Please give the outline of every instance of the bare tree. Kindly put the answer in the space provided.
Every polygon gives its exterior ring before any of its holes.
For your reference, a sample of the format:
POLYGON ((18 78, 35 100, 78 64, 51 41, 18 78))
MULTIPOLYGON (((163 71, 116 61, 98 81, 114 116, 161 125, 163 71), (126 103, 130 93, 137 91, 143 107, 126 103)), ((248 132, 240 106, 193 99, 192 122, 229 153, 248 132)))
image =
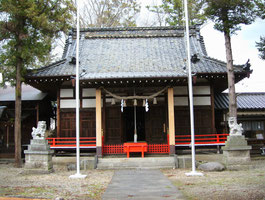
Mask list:
POLYGON ((81 22, 80 26, 84 28, 85 27, 116 27, 121 26, 125 27, 132 26, 136 26, 136 19, 137 15, 140 11, 140 4, 135 0, 86 0, 84 4, 83 9, 81 12, 81 22))

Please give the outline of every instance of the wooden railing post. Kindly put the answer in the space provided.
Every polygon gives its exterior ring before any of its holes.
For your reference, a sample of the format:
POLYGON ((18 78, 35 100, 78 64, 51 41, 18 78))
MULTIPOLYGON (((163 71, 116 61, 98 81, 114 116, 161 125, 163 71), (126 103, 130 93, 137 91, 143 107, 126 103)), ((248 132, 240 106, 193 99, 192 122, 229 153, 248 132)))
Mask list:
POLYGON ((169 138, 169 134, 167 134, 167 138, 168 150, 168 154, 170 151, 169 138))

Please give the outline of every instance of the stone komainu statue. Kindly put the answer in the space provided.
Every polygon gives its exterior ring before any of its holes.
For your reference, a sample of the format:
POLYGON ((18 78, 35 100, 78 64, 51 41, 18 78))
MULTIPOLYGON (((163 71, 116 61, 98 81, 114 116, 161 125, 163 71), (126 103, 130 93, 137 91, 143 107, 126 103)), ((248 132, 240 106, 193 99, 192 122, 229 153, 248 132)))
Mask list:
POLYGON ((46 122, 44 121, 39 121, 36 129, 34 126, 32 129, 32 135, 33 139, 44 139, 44 137, 46 129, 46 122))
POLYGON ((228 120, 229 127, 230 129, 230 135, 242 135, 243 131, 242 124, 240 123, 241 124, 237 124, 237 119, 234 117, 230 117, 228 120))

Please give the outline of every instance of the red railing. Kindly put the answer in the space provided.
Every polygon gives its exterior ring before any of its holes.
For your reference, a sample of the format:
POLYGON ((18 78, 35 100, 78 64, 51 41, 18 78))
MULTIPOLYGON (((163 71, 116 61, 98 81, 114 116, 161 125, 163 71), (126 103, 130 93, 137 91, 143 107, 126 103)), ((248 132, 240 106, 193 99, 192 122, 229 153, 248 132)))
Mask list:
MULTIPOLYGON (((48 144, 49 144, 51 148, 76 148, 76 138, 74 137, 58 137, 56 138, 45 138, 48 140, 48 144)), ((96 137, 80 137, 80 148, 95 148, 96 146, 96 137)))
MULTIPOLYGON (((230 134, 195 134, 195 145, 205 146, 210 145, 224 145, 226 140, 227 140, 227 136, 230 134)), ((176 135, 175 138, 175 145, 178 146, 189 146, 191 143, 191 135, 176 135)))
POLYGON ((169 145, 167 144, 148 144, 147 153, 151 153, 160 154, 169 153, 169 145))
POLYGON ((119 144, 115 145, 104 145, 103 148, 103 154, 125 154, 124 149, 124 145, 122 144, 119 144))

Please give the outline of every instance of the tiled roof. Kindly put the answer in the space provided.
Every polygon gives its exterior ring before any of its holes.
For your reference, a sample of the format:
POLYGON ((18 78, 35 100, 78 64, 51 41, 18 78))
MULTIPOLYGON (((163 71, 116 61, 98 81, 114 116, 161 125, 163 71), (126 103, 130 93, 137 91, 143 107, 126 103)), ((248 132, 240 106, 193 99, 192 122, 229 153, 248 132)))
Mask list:
MULTIPOLYGON (((47 95, 47 93, 44 93, 39 90, 32 87, 28 85, 23 84, 22 87, 22 101, 40 101, 44 99, 47 95)), ((11 101, 15 101, 15 87, 8 86, 5 88, 0 88, 0 103, 2 102, 11 101)))
MULTIPOLYGON (((245 110, 252 110, 265 109, 265 93, 237 93, 237 107, 240 111, 240 109, 245 110)), ((215 97, 215 108, 218 109, 224 110, 228 109, 229 105, 229 101, 228 94, 226 93, 220 93, 222 94, 217 94, 215 97)))
MULTIPOLYGON (((86 80, 99 79, 134 78, 162 78, 187 77, 186 73, 183 69, 187 58, 186 53, 184 31, 182 28, 170 27, 161 27, 141 28, 135 27, 133 28, 93 28, 81 30, 80 51, 80 67, 83 73, 80 79, 86 80)), ((203 40, 199 33, 199 29, 193 27, 190 32, 191 55, 197 54, 200 59, 196 64, 192 64, 192 71, 196 73, 226 73, 226 63, 211 58, 207 56, 203 40)), ((45 77, 68 76, 75 75, 75 65, 69 63, 74 56, 75 58, 75 49, 76 45, 75 34, 71 34, 66 44, 62 60, 58 62, 28 74, 29 77, 45 77)), ((242 72, 243 70, 241 66, 235 66, 235 72, 242 72)))

